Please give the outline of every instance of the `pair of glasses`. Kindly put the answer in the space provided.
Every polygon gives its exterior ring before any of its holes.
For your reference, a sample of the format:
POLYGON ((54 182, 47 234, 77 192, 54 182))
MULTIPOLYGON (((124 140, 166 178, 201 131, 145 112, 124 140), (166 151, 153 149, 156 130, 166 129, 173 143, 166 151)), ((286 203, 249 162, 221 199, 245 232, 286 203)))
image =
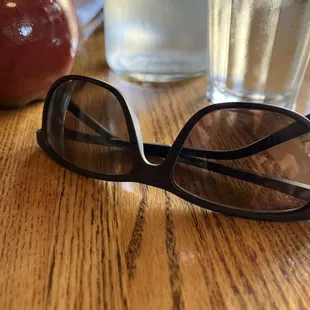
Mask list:
POLYGON ((262 220, 287 221, 310 220, 310 115, 304 116, 286 109, 270 105, 247 103, 226 103, 207 106, 193 115, 181 130, 172 146, 149 143, 143 143, 139 122, 134 112, 117 89, 106 83, 86 76, 64 76, 56 81, 49 91, 44 104, 42 129, 37 132, 38 144, 55 161, 64 167, 85 176, 108 181, 137 182, 161 188, 203 208, 224 214, 262 220))

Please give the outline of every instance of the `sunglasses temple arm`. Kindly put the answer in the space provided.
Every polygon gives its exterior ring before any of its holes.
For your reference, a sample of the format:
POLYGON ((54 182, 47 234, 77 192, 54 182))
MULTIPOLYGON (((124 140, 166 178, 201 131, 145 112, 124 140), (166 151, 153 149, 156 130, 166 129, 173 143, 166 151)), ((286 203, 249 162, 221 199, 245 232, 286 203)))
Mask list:
MULTIPOLYGON (((181 153, 178 159, 178 162, 208 170, 209 171, 217 173, 248 182, 259 185, 302 199, 310 200, 310 188, 304 187, 302 184, 295 182, 278 178, 256 174, 249 171, 230 167, 217 163, 199 159, 199 158, 189 156, 181 153)), ((116 139, 110 139, 108 143, 102 139, 102 136, 97 136, 81 133, 65 128, 65 138, 86 143, 116 147, 124 149, 131 149, 131 143, 129 142, 116 139)), ((152 144, 144 144, 144 148, 146 156, 152 156, 165 158, 171 148, 168 146, 152 144)))
MULTIPOLYGON (((228 151, 211 151, 184 147, 182 150, 182 154, 203 158, 226 160, 232 160, 247 157, 258 153, 295 138, 296 138, 310 131, 306 126, 300 126, 296 121, 286 127, 245 147, 236 150, 228 151)), ((68 109, 73 115, 82 121, 86 125, 102 136, 105 140, 105 143, 109 143, 110 138, 114 141, 122 141, 113 135, 99 123, 76 105, 71 99, 68 109)), ((147 155, 161 157, 165 158, 170 148, 169 146, 156 145, 150 144, 144 144, 145 151, 147 154, 149 148, 155 153, 147 155)), ((310 114, 306 116, 310 120, 310 114)))
POLYGON ((297 182, 282 179, 253 173, 249 171, 236 168, 229 167, 225 165, 213 162, 201 160, 197 158, 193 158, 185 156, 179 156, 178 162, 201 168, 213 172, 217 173, 237 179, 266 187, 288 195, 301 199, 310 201, 310 187, 297 182))
POLYGON ((101 136, 103 135, 97 136, 92 134, 88 134, 69 129, 70 128, 64 128, 64 136, 65 138, 70 140, 75 141, 97 145, 101 145, 119 148, 126 149, 131 149, 131 143, 128 141, 124 141, 117 138, 114 138, 112 135, 107 138, 107 135, 101 136))
POLYGON ((118 138, 114 136, 103 126, 92 117, 90 116, 79 107, 74 101, 70 100, 70 102, 68 106, 68 111, 72 113, 77 119, 81 121, 87 126, 107 140, 111 138, 118 138))

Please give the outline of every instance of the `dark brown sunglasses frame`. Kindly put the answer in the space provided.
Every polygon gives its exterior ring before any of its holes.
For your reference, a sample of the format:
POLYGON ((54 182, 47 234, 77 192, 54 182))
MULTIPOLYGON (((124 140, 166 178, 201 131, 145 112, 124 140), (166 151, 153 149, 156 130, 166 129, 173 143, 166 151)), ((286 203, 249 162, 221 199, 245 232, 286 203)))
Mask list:
MULTIPOLYGON (((240 209, 207 201, 196 196, 179 187, 173 180, 173 172, 176 161, 205 169, 205 165, 207 162, 207 169, 228 176, 280 191, 305 200, 310 201, 310 186, 279 178, 256 174, 250 171, 237 169, 213 162, 200 159, 236 159, 249 156, 295 138, 310 131, 310 115, 305 117, 297 113, 283 108, 270 105, 250 103, 225 103, 207 106, 196 113, 185 125, 180 132, 172 146, 143 143, 139 122, 135 114, 118 90, 105 82, 84 76, 70 75, 58 79, 51 87, 45 100, 43 114, 42 129, 37 132, 37 140, 42 149, 56 162, 64 167, 84 176, 106 181, 127 182, 136 182, 157 187, 170 192, 185 200, 203 208, 228 215, 260 220, 281 221, 310 220, 310 203, 301 208, 292 210, 256 210, 240 209), (88 140, 88 135, 80 136, 81 141, 98 144, 127 148, 131 149, 133 160, 133 168, 127 175, 110 175, 99 173, 94 173, 80 168, 66 161, 53 150, 48 141, 47 121, 49 106, 53 93, 59 86, 69 81, 81 81, 94 84, 104 88, 114 94, 122 107, 128 129, 130 143, 113 136, 77 106, 74 102, 70 102, 68 110, 77 117, 82 114, 84 123, 101 135, 93 136, 88 140), (229 151, 209 151, 183 147, 184 143, 192 129, 201 118, 210 112, 225 109, 237 109, 235 108, 269 111, 279 113, 290 117, 297 121, 284 128, 252 144, 240 149, 229 151), (145 157, 152 156, 164 158, 163 162, 159 165, 151 164, 145 157), (94 136, 101 141, 94 141, 94 136)), ((74 131, 66 130, 66 138, 76 140, 77 136, 74 131)))

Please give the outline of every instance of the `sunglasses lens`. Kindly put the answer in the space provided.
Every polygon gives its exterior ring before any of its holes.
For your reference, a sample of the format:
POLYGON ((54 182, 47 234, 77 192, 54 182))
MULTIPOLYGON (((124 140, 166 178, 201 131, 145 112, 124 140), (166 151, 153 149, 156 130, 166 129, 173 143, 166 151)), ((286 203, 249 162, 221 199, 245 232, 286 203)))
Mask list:
POLYGON ((127 174, 132 170, 133 161, 130 147, 128 130, 122 107, 119 101, 111 91, 95 84, 78 80, 69 80, 58 86, 53 93, 50 102, 47 117, 47 124, 48 142, 56 154, 68 162, 79 168, 92 172, 113 175, 122 175, 127 174))
POLYGON ((189 193, 202 199, 231 208, 245 210, 252 212, 283 212, 298 209, 306 205, 310 199, 310 137, 309 128, 302 122, 280 113, 262 110, 224 109, 211 112, 202 117, 194 127, 186 140, 173 172, 173 177, 177 186, 189 193), (224 159, 218 159, 202 153, 189 156, 189 148, 213 151, 218 151, 223 154, 229 152, 229 156, 224 159), (243 152, 232 152, 245 148, 243 152), (269 139, 263 139, 269 136, 269 139))

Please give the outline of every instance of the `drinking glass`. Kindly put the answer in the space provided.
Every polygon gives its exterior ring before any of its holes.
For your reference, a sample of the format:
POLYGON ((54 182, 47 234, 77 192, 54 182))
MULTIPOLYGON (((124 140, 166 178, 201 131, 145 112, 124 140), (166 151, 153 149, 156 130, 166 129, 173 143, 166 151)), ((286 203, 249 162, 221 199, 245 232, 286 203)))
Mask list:
POLYGON ((270 103, 292 109, 309 60, 310 46, 310 0, 208 0, 208 24, 209 66, 208 75, 209 85, 207 94, 213 103, 236 101, 246 101, 262 103, 270 103))
POLYGON ((207 61, 206 49, 207 45, 206 31, 207 23, 207 0, 158 0, 154 1, 138 0, 105 0, 104 15, 106 56, 108 64, 113 71, 123 76, 146 82, 164 82, 180 80, 205 74, 207 61))

